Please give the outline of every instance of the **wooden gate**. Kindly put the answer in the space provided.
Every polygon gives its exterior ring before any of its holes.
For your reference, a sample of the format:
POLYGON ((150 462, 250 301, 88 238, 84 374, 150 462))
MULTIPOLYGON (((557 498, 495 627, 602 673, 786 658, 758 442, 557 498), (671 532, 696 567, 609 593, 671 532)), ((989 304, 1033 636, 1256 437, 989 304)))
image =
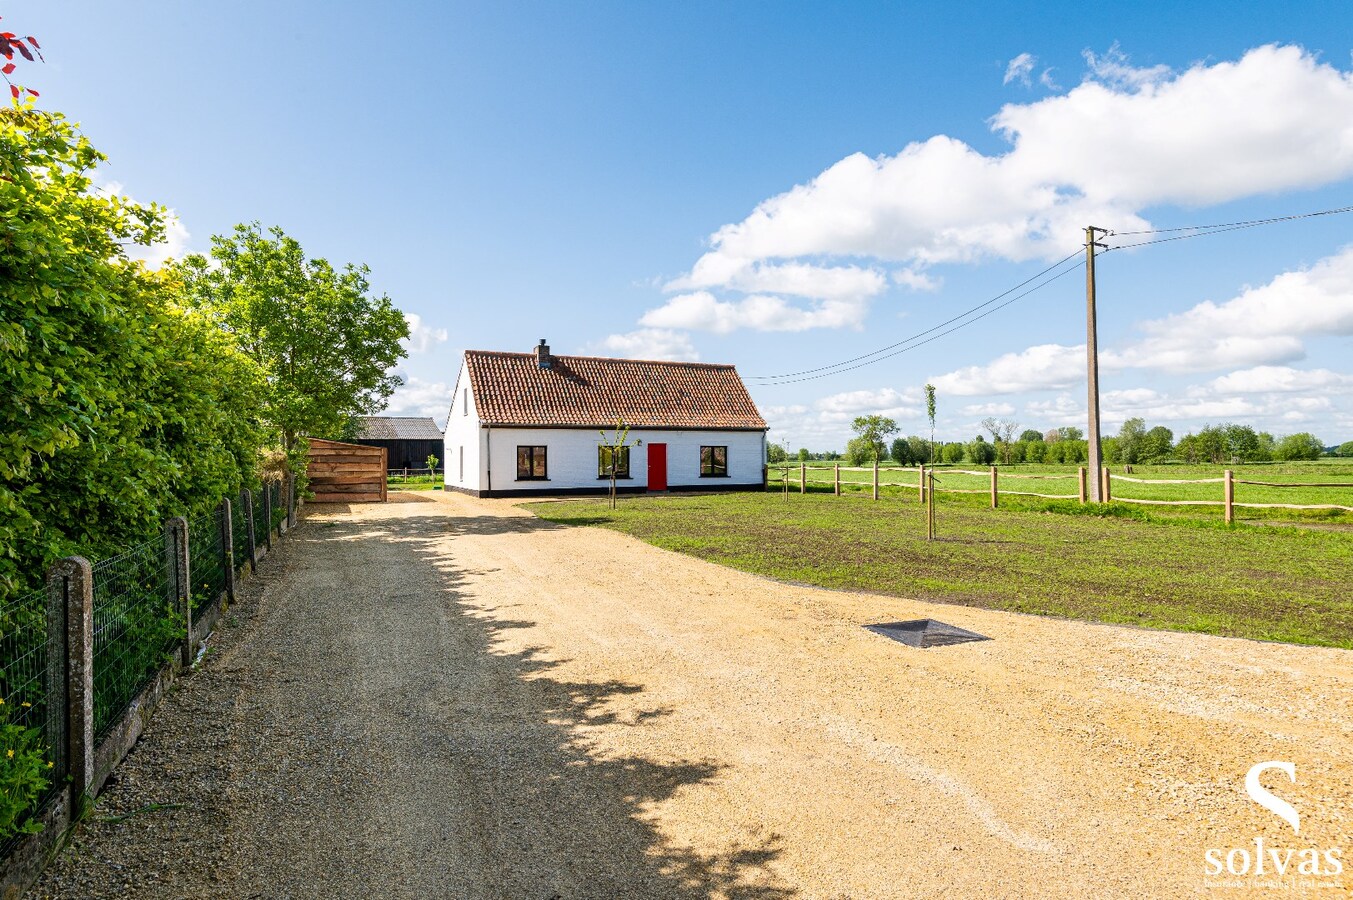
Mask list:
POLYGON ((314 502, 385 502, 387 498, 387 451, 383 448, 357 445, 311 438, 309 442, 309 460, 307 470, 310 490, 314 493, 314 502))

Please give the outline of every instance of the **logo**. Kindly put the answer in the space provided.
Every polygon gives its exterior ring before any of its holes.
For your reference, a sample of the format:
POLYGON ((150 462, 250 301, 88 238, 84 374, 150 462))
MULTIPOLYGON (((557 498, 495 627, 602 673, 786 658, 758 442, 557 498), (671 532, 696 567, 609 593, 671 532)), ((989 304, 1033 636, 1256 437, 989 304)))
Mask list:
MULTIPOLYGON (((1204 887, 1269 887, 1288 890, 1343 887, 1339 877, 1343 872, 1342 848, 1270 846, 1260 834, 1248 845, 1229 848, 1207 848, 1204 853, 1204 875, 1221 881, 1204 881, 1204 887)), ((1295 763, 1286 761, 1266 761, 1252 765, 1245 778, 1245 789, 1250 799, 1285 823, 1295 836, 1300 836, 1300 815, 1294 806, 1265 787, 1260 780, 1261 775, 1272 768, 1281 771, 1293 785, 1297 780, 1295 763)))

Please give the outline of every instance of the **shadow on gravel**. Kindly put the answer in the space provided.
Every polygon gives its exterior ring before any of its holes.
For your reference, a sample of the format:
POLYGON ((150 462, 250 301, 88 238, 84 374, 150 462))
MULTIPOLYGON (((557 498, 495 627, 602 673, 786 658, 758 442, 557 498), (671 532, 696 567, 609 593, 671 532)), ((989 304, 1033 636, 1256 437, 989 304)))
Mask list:
POLYGON ((430 740, 423 751, 442 755, 462 812, 471 819, 454 825, 468 841, 462 860, 478 859, 489 895, 520 897, 574 897, 737 898, 741 900, 777 900, 798 896, 765 868, 780 855, 778 835, 768 834, 758 844, 711 856, 668 843, 649 820, 648 811, 681 791, 717 779, 723 767, 715 760, 654 760, 644 756, 600 757, 590 748, 587 731, 605 725, 639 728, 672 712, 661 707, 618 715, 607 708, 613 698, 643 694, 644 686, 620 681, 586 683, 551 676, 560 663, 543 658, 538 648, 506 653, 498 646, 505 633, 536 624, 478 608, 464 592, 464 571, 446 552, 446 535, 496 535, 550 530, 563 527, 534 518, 421 516, 379 522, 379 530, 414 551, 441 574, 455 659, 421 662, 443 668, 453 712, 445 733, 430 740))

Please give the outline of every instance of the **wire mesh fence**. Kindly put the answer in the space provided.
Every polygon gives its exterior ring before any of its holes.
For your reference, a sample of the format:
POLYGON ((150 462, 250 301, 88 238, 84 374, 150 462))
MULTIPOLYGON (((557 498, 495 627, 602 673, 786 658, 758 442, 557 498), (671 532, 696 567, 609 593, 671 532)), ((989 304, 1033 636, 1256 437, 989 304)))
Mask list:
POLYGON ((272 515, 269 530, 275 532, 286 517, 286 508, 285 497, 282 484, 278 482, 269 482, 267 486, 271 499, 272 515))
POLYGON ((217 603, 226 586, 226 572, 228 564, 225 553, 224 534, 224 506, 219 506, 212 511, 204 513, 189 521, 188 526, 191 583, 189 594, 194 621, 217 603))
POLYGON ((264 497, 269 487, 265 484, 253 492, 253 509, 255 540, 258 545, 265 544, 269 532, 269 524, 268 508, 264 497))
POLYGON ((166 654, 183 630, 175 611, 177 569, 166 550, 166 540, 159 536, 124 553, 93 564, 93 617, 94 731, 97 738, 102 737, 163 664, 166 654))
POLYGON ((238 572, 249 560, 250 549, 249 542, 250 521, 248 517, 248 507, 246 503, 247 489, 243 489, 232 503, 232 544, 233 554, 232 565, 238 572))
POLYGON ((0 604, 0 742, 12 760, 16 755, 37 754, 42 760, 36 771, 45 783, 37 798, 38 806, 58 789, 65 775, 65 713, 63 701, 64 655, 63 634, 48 627, 48 592, 40 589, 0 604))

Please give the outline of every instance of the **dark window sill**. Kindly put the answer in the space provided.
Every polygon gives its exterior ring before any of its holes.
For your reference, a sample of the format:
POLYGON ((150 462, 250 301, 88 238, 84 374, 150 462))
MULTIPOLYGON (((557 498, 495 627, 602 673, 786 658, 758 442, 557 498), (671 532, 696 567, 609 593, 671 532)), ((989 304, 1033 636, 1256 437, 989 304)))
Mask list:
POLYGON ((728 473, 720 474, 703 474, 703 473, 699 476, 702 478, 726 478, 731 477, 728 473))
POLYGON ((515 481, 548 481, 551 480, 547 477, 534 476, 524 477, 518 476, 515 481))
MULTIPOLYGON (((617 475, 616 478, 617 481, 624 481, 633 480, 632 476, 623 476, 617 475)), ((609 481, 612 477, 608 475, 601 475, 603 476, 598 476, 598 480, 602 480, 609 481)))

